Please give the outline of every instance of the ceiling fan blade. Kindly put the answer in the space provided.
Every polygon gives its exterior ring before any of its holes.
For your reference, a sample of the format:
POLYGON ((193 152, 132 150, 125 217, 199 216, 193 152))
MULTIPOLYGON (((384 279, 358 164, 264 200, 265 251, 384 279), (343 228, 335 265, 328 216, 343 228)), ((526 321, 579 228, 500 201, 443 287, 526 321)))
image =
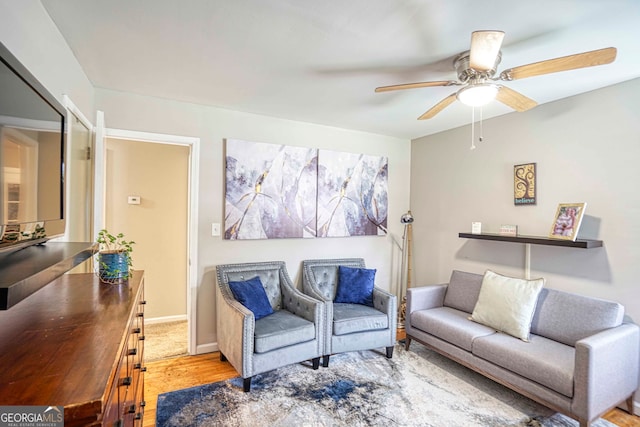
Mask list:
POLYGON ((470 53, 470 67, 478 71, 488 71, 493 69, 503 41, 504 35, 504 31, 475 31, 472 33, 470 53))
POLYGON ((499 85, 499 90, 496 96, 496 100, 510 107, 519 112, 523 112, 535 107, 537 104, 537 102, 531 99, 516 91, 505 86, 499 85))
POLYGON ((375 89, 375 93, 383 92, 399 90, 429 87, 448 86, 461 84, 456 81, 432 81, 430 82, 421 82, 404 84, 387 86, 379 87, 375 89))
POLYGON ((433 117, 437 114, 456 100, 456 93, 453 93, 438 103, 433 107, 418 118, 418 120, 424 120, 429 119, 433 117))
POLYGON ((514 80, 558 72, 601 65, 612 63, 615 59, 617 54, 617 49, 614 47, 607 48, 556 58, 516 67, 503 71, 500 75, 500 79, 505 80, 514 80))

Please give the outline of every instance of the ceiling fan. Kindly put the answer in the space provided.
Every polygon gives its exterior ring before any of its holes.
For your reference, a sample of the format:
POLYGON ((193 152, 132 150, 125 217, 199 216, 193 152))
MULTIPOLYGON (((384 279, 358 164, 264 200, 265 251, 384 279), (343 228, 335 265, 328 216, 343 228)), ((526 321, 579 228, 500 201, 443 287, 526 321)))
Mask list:
POLYGON ((453 64, 459 80, 420 82, 379 87, 374 92, 381 92, 428 87, 447 86, 463 86, 458 91, 449 95, 419 117, 419 120, 430 119, 456 100, 470 106, 482 106, 495 99, 519 112, 528 110, 538 105, 535 101, 518 92, 503 85, 494 82, 499 81, 510 81, 558 72, 600 65, 608 64, 614 61, 618 50, 613 47, 605 48, 537 62, 504 70, 496 77, 497 67, 502 58, 500 50, 504 36, 504 31, 476 31, 472 33, 470 50, 459 54, 454 60, 453 64))

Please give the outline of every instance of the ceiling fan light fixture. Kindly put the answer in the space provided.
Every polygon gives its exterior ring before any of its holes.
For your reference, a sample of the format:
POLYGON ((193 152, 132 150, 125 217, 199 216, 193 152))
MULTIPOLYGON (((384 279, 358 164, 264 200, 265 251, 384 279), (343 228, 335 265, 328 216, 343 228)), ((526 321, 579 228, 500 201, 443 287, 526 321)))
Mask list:
POLYGON ((472 107, 483 106, 495 99, 499 89, 498 85, 490 83, 486 83, 484 84, 480 84, 468 86, 461 89, 457 92, 457 99, 464 104, 472 107))

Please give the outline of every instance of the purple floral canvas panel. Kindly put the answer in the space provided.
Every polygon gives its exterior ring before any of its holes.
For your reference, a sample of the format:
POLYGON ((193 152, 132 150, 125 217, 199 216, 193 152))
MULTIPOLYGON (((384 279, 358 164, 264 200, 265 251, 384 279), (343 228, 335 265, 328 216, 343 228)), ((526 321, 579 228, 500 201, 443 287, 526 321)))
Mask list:
POLYGON ((366 235, 384 235, 387 231, 388 197, 388 159, 384 157, 324 150, 319 150, 318 176, 317 237, 357 236, 366 235))
POLYGON ((316 231, 317 149, 228 139, 226 146, 225 239, 259 239, 315 237, 316 231))

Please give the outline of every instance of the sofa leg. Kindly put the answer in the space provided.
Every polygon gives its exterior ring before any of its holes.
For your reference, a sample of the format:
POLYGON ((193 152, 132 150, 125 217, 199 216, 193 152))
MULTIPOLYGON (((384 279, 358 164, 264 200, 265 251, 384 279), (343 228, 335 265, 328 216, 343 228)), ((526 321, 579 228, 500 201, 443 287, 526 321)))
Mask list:
POLYGON ((251 387, 251 377, 249 377, 243 379, 243 388, 244 392, 249 392, 251 387))
POLYGON ((411 341, 411 337, 407 336, 406 335, 405 342, 405 350, 408 351, 410 347, 411 341))
POLYGON ((319 367, 320 361, 320 357, 317 357, 312 359, 312 366, 314 370, 317 370, 319 367))
POLYGON ((394 348, 393 346, 389 346, 387 347, 386 348, 386 357, 390 359, 393 355, 394 348))
POLYGON ((327 367, 329 366, 329 361, 330 355, 324 355, 322 359, 322 366, 326 368, 327 367))
POLYGON ((628 413, 634 415, 634 401, 635 393, 633 393, 630 397, 626 399, 628 413))
POLYGON ((220 361, 225 362, 227 361, 227 357, 221 352, 220 353, 220 361))

